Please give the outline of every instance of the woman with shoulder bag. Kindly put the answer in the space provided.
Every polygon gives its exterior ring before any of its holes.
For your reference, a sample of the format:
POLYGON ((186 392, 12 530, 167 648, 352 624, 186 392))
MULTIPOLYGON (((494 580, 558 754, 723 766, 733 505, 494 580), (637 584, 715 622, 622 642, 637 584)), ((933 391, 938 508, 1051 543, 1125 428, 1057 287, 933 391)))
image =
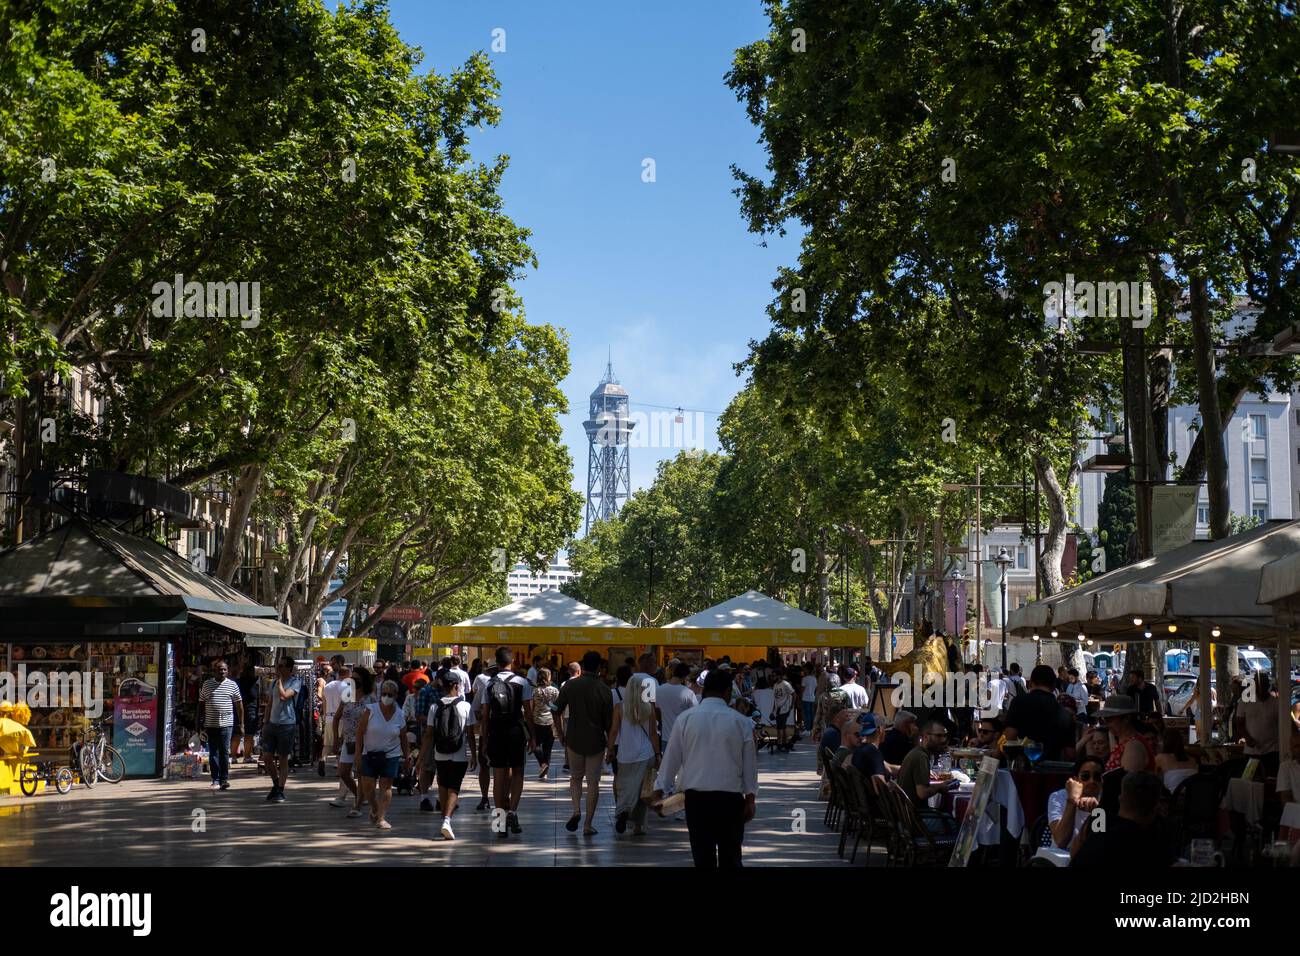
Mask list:
POLYGON ((539 764, 539 779, 543 780, 547 779, 554 741, 554 705, 560 690, 551 684, 551 671, 547 668, 540 668, 537 673, 537 686, 530 702, 532 707, 531 718, 536 732, 535 737, 537 744, 536 754, 539 764))
POLYGON ((392 796, 392 782, 403 768, 409 768, 410 762, 409 742, 405 733, 405 716, 397 701, 399 687, 396 681, 386 680, 382 684, 380 702, 368 704, 357 725, 356 737, 361 758, 362 794, 371 804, 370 818, 373 824, 384 831, 392 828, 385 818, 392 796))
POLYGON ((620 754, 616 780, 616 833, 625 833, 628 819, 632 819, 634 836, 644 835, 647 810, 654 791, 652 778, 647 791, 647 778, 653 775, 660 761, 659 738, 649 674, 635 674, 630 677, 620 702, 615 705, 611 727, 608 757, 612 759, 615 745, 620 754))

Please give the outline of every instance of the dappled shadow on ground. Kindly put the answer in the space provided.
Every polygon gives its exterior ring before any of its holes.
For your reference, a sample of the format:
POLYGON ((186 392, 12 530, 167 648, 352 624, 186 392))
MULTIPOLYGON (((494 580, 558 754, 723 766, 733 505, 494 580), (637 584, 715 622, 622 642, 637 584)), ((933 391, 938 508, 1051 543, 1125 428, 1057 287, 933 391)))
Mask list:
MULTIPOLYGON (((438 832, 442 815, 417 811, 418 798, 394 796, 390 832, 372 828, 366 815, 348 820, 345 809, 327 806, 338 790, 334 778, 322 779, 309 767, 291 773, 284 805, 266 801, 269 780, 245 764, 234 767, 230 791, 210 791, 208 781, 129 781, 114 787, 102 784, 91 790, 79 787, 66 797, 51 793, 23 799, 0 798, 0 857, 8 866, 201 866, 310 864, 476 866, 691 866, 686 824, 649 813, 645 837, 615 834, 611 776, 602 777, 595 837, 563 829, 571 811, 568 777, 554 764, 558 779, 539 781, 531 758, 519 816, 524 832, 501 841, 491 829, 490 814, 474 812, 479 796, 476 777, 466 777, 465 801, 455 818, 457 841, 443 841, 438 832)), ((745 865, 848 866, 836 854, 837 835, 821 826, 826 804, 817 800, 818 782, 812 748, 800 748, 791 754, 761 754, 758 814, 745 831, 745 865)), ((856 865, 865 864, 863 849, 856 865)))

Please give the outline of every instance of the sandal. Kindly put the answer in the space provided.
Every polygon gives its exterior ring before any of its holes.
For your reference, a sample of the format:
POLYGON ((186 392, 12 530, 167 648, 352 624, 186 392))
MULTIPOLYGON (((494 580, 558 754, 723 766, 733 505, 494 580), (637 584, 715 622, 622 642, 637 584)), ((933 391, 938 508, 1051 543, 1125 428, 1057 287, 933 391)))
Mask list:
POLYGON ((591 836, 596 835, 598 831, 594 828, 584 828, 583 833, 584 836, 591 836))
POLYGON ((380 820, 375 824, 379 829, 386 830, 392 830, 392 825, 386 820, 380 820))
POLYGON ((349 818, 355 818, 360 817, 361 814, 359 809, 352 809, 345 815, 349 818))

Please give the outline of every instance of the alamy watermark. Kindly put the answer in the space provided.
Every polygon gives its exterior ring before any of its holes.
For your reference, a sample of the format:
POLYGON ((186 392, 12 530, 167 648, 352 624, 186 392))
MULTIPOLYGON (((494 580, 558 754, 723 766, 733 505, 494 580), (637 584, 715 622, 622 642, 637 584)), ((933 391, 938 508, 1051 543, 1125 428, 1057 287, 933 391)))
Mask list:
POLYGON ((88 717, 97 718, 103 714, 104 703, 103 686, 103 673, 99 671, 84 672, 27 670, 26 664, 19 663, 16 672, 0 671, 0 699, 13 704, 24 702, 31 708, 83 708, 88 717))
POLYGON ((1064 282, 1051 281, 1043 286, 1044 301, 1043 315, 1063 332, 1068 328, 1072 319, 1083 317, 1115 317, 1133 319, 1133 328, 1147 328, 1154 314, 1151 282, 1108 282, 1076 281, 1073 273, 1067 273, 1064 282))
POLYGON ((164 281, 155 282, 151 290, 155 297, 152 304, 152 314, 156 317, 211 317, 216 318, 241 317, 241 328, 256 328, 260 323, 260 281, 207 282, 185 281, 183 274, 177 273, 171 283, 164 281))
POLYGON ((625 446, 635 448, 703 448, 708 430, 708 414, 679 410, 649 413, 639 412, 626 413, 604 412, 597 414, 595 421, 600 423, 594 434, 595 444, 605 447, 625 446))
POLYGON ((986 674, 924 671, 918 662, 911 673, 900 671, 891 675, 891 683, 896 685, 891 693, 891 700, 895 708, 926 708, 949 707, 978 709, 983 717, 996 717, 1000 711, 1000 701, 995 702, 986 674))

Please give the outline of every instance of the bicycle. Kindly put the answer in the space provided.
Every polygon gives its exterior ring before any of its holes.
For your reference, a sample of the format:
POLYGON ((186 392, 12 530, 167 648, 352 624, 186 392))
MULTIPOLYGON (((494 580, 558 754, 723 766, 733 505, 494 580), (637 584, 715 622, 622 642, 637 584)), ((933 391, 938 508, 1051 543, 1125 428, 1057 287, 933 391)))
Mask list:
POLYGON ((86 739, 73 746, 73 764, 80 769, 82 782, 88 787, 93 787, 98 780, 113 784, 119 783, 125 778, 126 772, 124 759, 118 751, 109 744, 107 735, 102 732, 104 720, 90 724, 86 739))

